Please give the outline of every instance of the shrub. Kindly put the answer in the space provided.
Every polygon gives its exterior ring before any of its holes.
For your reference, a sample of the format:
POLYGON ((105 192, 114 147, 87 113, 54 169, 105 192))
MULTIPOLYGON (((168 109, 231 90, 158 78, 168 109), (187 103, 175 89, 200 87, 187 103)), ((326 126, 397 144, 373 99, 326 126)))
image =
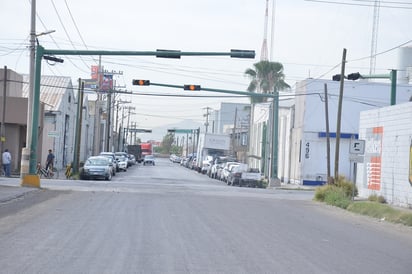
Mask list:
POLYGON ((381 203, 386 203, 386 199, 381 195, 378 196, 377 194, 373 194, 369 196, 368 199, 369 201, 381 203))
POLYGON ((325 186, 318 187, 316 188, 315 193, 314 199, 317 201, 324 202, 325 198, 327 194, 333 186, 334 185, 323 185, 325 186))
POLYGON ((325 197, 325 203, 345 209, 350 205, 351 201, 351 200, 350 196, 347 196, 344 189, 337 187, 336 188, 335 186, 334 191, 327 192, 327 194, 325 197))
POLYGON ((336 186, 344 190, 345 194, 349 197, 352 197, 352 195, 357 196, 358 194, 358 190, 355 184, 352 182, 348 180, 343 176, 339 176, 337 181, 335 183, 336 186))
POLYGON ((356 186, 354 189, 354 184, 347 180, 342 176, 333 184, 329 184, 316 188, 314 199, 318 201, 324 202, 331 205, 346 209, 349 205, 351 203, 351 199, 354 191, 356 196, 357 192, 356 186))

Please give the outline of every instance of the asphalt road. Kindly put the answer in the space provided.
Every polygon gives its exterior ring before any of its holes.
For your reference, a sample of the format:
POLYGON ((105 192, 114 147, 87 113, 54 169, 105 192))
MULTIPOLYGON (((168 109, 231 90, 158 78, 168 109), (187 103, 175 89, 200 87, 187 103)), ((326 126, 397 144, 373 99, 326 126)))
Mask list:
POLYGON ((412 273, 412 229, 356 215, 312 201, 313 191, 269 190, 232 187, 165 160, 158 160, 156 166, 131 167, 127 172, 117 174, 111 182, 101 181, 42 180, 42 189, 15 200, 0 205, 0 264, 2 273, 412 273))

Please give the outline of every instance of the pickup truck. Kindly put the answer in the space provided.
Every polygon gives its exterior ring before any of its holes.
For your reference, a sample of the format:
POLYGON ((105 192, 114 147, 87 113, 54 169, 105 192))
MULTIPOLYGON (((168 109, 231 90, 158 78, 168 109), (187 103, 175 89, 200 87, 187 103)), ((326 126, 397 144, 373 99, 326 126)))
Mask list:
POLYGON ((258 169, 254 169, 248 168, 247 164, 240 164, 232 169, 229 175, 228 174, 227 183, 229 185, 239 185, 240 187, 244 186, 251 187, 259 187, 261 183, 261 175, 258 169))

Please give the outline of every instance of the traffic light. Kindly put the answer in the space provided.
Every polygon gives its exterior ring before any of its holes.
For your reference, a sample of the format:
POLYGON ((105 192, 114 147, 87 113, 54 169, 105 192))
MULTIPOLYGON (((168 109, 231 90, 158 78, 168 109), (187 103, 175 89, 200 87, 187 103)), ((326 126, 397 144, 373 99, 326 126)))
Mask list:
POLYGON ((150 80, 133 80, 132 83, 133 85, 146 86, 150 85, 150 80))
POLYGON ((359 80, 357 79, 361 78, 361 76, 359 72, 355 73, 352 73, 348 75, 348 80, 359 80))
POLYGON ((335 74, 337 75, 333 75, 332 80, 335 81, 340 81, 341 79, 341 74, 335 74))
POLYGON ((190 90, 192 91, 197 90, 201 90, 201 86, 199 85, 184 85, 184 90, 190 90))

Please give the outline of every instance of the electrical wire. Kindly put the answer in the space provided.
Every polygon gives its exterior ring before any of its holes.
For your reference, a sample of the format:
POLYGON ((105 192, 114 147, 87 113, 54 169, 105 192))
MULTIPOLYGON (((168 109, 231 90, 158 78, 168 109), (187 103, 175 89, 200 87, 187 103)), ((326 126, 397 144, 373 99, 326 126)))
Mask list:
MULTIPOLYGON (((80 38, 82 42, 84 47, 87 49, 88 49, 88 47, 78 27, 76 22, 68 5, 67 0, 64 0, 65 4, 66 7, 69 13, 71 19, 80 38)), ((93 58, 93 59, 97 65, 98 62, 97 59, 93 58)))
MULTIPOLYGON (((374 5, 372 4, 362 4, 358 3, 342 2, 331 1, 323 0, 304 0, 308 2, 313 2, 331 4, 345 5, 352 6, 357 6, 374 7, 374 5)), ((381 5, 380 5, 379 7, 381 8, 385 8, 404 9, 412 9, 412 7, 402 6, 381 5)), ((402 3, 402 5, 406 5, 411 3, 402 3)), ((396 3, 396 2, 393 3, 398 4, 401 2, 396 3)), ((392 3, 390 2, 385 2, 388 3, 392 3)), ((360 0, 359 2, 361 2, 360 0)))
MULTIPOLYGON (((58 11, 55 5, 54 0, 51 0, 52 5, 58 18, 61 25, 62 26, 65 33, 67 37, 71 43, 74 49, 76 49, 76 47, 72 41, 68 32, 66 28, 58 11)), ((91 67, 86 63, 82 57, 81 55, 80 58, 87 68, 91 67)))

